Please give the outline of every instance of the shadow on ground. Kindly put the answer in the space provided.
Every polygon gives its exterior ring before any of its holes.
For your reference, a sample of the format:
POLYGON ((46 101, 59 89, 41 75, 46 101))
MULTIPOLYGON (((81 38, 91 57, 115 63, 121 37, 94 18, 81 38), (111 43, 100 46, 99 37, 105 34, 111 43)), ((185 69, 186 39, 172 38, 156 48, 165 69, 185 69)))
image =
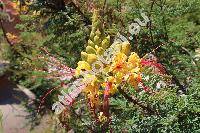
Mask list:
POLYGON ((9 82, 8 76, 1 76, 0 79, 0 109, 3 115, 3 123, 2 121, 3 127, 3 133, 42 133, 46 132, 46 130, 52 128, 49 124, 50 121, 51 123, 51 118, 48 114, 42 118, 40 123, 31 131, 29 130, 32 128, 31 121, 35 115, 34 115, 27 111, 27 108, 24 106, 34 109, 34 103, 35 97, 33 93, 32 93, 27 89, 23 87, 17 85, 10 81, 9 82))
POLYGON ((0 105, 13 104, 21 104, 22 101, 28 101, 29 97, 22 91, 18 89, 16 88, 18 88, 15 84, 10 81, 9 81, 7 76, 4 76, 0 77, 0 105))

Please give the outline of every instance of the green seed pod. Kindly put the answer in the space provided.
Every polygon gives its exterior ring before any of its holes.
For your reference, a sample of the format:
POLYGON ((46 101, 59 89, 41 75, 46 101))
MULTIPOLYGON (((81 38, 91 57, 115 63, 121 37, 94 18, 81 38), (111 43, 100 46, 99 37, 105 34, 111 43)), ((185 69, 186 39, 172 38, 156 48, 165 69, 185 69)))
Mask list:
POLYGON ((92 47, 91 46, 87 46, 86 48, 86 52, 89 54, 96 54, 96 50, 92 47))
POLYGON ((87 61, 88 55, 86 52, 81 52, 81 57, 83 61, 87 61))
POLYGON ((94 41, 88 40, 88 46, 94 47, 96 45, 92 42, 94 41))

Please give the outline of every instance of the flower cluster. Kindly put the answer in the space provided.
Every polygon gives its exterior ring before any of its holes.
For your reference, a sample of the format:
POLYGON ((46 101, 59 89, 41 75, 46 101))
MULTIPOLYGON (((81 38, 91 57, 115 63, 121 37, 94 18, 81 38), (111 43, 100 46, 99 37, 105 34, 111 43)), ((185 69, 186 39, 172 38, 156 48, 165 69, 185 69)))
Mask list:
MULTIPOLYGON (((97 11, 95 11, 93 16, 93 20, 92 29, 86 50, 86 51, 81 53, 82 61, 78 61, 78 66, 76 69, 76 76, 82 76, 86 87, 82 90, 90 102, 91 108, 97 108, 105 105, 106 102, 108 102, 108 97, 114 94, 118 91, 117 87, 127 83, 131 85, 136 89, 141 81, 141 73, 142 69, 141 60, 136 53, 130 53, 130 46, 129 42, 125 42, 121 43, 116 41, 113 46, 110 43, 110 36, 105 36, 99 27, 101 27, 101 23, 98 17, 99 16, 97 11), (103 101, 99 100, 103 98, 103 101)), ((103 109, 104 115, 106 114, 103 109)))

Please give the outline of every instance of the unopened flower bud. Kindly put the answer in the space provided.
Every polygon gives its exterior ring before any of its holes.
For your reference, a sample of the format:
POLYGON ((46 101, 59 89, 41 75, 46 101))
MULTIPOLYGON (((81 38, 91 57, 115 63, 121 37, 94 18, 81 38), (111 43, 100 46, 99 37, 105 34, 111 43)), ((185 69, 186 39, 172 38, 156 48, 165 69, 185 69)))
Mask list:
POLYGON ((88 40, 88 46, 94 47, 96 45, 90 40, 88 40))
POLYGON ((96 33, 92 32, 90 34, 90 39, 94 38, 95 34, 96 33))
POLYGON ((100 37, 96 35, 94 38, 94 42, 96 46, 97 44, 99 46, 100 41, 100 37))
POLYGON ((87 61, 88 54, 85 52, 81 52, 81 57, 83 61, 87 61))
POLYGON ((104 49, 101 47, 100 46, 97 50, 97 54, 99 55, 103 55, 104 53, 104 49))
POLYGON ((130 49, 131 47, 129 42, 123 42, 122 45, 122 51, 120 51, 127 55, 130 53, 130 49))
POLYGON ((94 54, 88 54, 87 61, 90 65, 91 64, 93 63, 97 60, 97 56, 94 54))
POLYGON ((95 33, 97 36, 100 36, 101 34, 100 30, 98 28, 95 33))
POLYGON ((91 46, 87 46, 86 48, 86 52, 89 54, 96 54, 96 50, 92 47, 91 46))
POLYGON ((109 43, 108 39, 104 39, 102 42, 102 44, 101 44, 103 49, 105 49, 109 47, 109 43))

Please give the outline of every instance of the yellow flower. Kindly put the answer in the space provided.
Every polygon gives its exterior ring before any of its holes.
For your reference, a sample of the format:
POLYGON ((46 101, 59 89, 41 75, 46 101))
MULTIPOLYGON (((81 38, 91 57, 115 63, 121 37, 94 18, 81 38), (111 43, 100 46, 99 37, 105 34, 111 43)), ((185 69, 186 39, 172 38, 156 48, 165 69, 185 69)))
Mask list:
POLYGON ((89 84, 93 86, 94 86, 98 83, 97 78, 95 75, 87 74, 85 74, 84 77, 83 82, 87 84, 89 84))
POLYGON ((115 75, 116 83, 119 84, 123 81, 123 76, 124 78, 125 73, 117 72, 115 75))
POLYGON ((85 93, 90 100, 91 107, 98 106, 100 104, 99 97, 99 90, 100 84, 94 85, 94 86, 90 84, 89 84, 83 89, 83 93, 84 91, 85 93))
POLYGON ((87 71, 91 70, 91 67, 87 62, 83 61, 79 61, 78 63, 78 67, 76 68, 76 72, 75 73, 77 76, 81 74, 82 71, 87 71))
POLYGON ((141 80, 141 75, 140 74, 132 73, 133 74, 129 75, 128 82, 130 84, 136 89, 138 89, 138 85, 141 80))
POLYGON ((116 94, 114 93, 118 92, 117 86, 119 85, 113 84, 112 85, 109 92, 111 95, 116 94))
POLYGON ((125 62, 127 60, 127 56, 123 53, 119 52, 121 53, 116 54, 116 57, 114 59, 115 62, 125 62))
POLYGON ((136 68, 134 67, 140 66, 140 64, 141 60, 137 54, 133 52, 134 53, 131 53, 130 57, 129 55, 128 63, 131 68, 136 68))
POLYGON ((92 62, 93 64, 96 60, 97 62, 97 56, 94 54, 88 54, 87 61, 88 63, 92 65, 92 62))
MULTIPOLYGON (((131 46, 129 42, 117 43, 110 46, 110 40, 110 36, 106 37, 99 29, 101 21, 99 20, 98 11, 95 10, 92 19, 93 21, 92 26, 92 30, 90 36, 90 40, 88 41, 88 45, 85 52, 81 52, 81 56, 82 60, 78 62, 78 66, 76 69, 76 75, 83 75, 83 81, 85 85, 83 92, 89 100, 91 107, 100 107, 103 103, 99 100, 101 95, 101 101, 103 96, 108 96, 114 94, 118 91, 117 87, 121 85, 124 82, 131 84, 136 90, 138 87, 138 85, 141 80, 141 76, 140 74, 142 70, 141 61, 140 57, 135 53, 130 53, 131 46), (96 70, 101 68, 101 72, 95 75, 95 71, 92 71, 92 67, 96 68, 96 70), (97 59, 99 58, 105 64, 98 65, 96 61, 101 61, 97 59), (106 57, 104 61, 101 57, 97 57, 101 55, 102 58, 106 57), (109 46, 109 50, 106 50, 109 46), (109 56, 111 59, 108 60, 109 56), (131 55, 128 57, 129 53, 131 55)), ((100 122, 106 122, 107 120, 106 116, 101 111, 98 117, 100 122)))
POLYGON ((107 79, 108 82, 114 83, 115 82, 115 78, 113 76, 109 76, 107 79))
POLYGON ((122 45, 121 49, 122 47, 121 52, 127 55, 131 52, 130 51, 131 47, 129 42, 124 42, 123 41, 122 45))
POLYGON ((109 89, 109 94, 114 94, 118 91, 117 88, 116 82, 117 82, 116 78, 112 76, 110 76, 108 77, 106 82, 102 84, 102 87, 105 88, 107 84, 107 82, 111 83, 110 90, 109 89))
POLYGON ((83 92, 87 93, 85 94, 91 93, 95 93, 96 89, 93 85, 89 84, 87 84, 85 88, 84 87, 83 92))
POLYGON ((131 73, 140 73, 141 71, 141 67, 137 66, 137 67, 131 69, 130 72, 131 73))
POLYGON ((127 65, 126 61, 127 57, 125 54, 120 52, 120 53, 117 54, 115 58, 114 56, 114 60, 112 64, 111 65, 111 70, 109 70, 115 72, 113 73, 119 72, 126 73, 127 71, 127 65))

